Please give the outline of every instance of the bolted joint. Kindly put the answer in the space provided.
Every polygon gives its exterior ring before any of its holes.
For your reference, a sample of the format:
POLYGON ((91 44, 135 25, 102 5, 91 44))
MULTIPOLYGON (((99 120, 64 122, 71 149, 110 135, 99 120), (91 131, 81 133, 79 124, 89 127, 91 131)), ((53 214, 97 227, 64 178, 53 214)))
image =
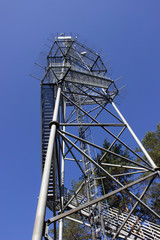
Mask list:
POLYGON ((55 121, 51 121, 49 124, 50 129, 52 125, 56 125, 56 128, 59 128, 60 125, 59 122, 55 121))
POLYGON ((160 171, 160 167, 155 167, 154 170, 156 171, 160 171))

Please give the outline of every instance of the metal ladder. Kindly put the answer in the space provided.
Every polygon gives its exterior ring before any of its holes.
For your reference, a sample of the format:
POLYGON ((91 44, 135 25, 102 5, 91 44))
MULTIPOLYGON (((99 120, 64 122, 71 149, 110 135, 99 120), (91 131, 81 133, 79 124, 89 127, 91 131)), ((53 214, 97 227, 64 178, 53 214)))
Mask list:
MULTIPOLYGON (((96 184, 94 168, 93 164, 86 158, 82 155, 83 168, 87 177, 87 183, 85 191, 87 199, 87 201, 90 201, 96 198, 97 198, 97 184, 96 184)), ((101 216, 101 204, 99 203, 90 208, 90 224, 94 231, 94 233, 92 237, 98 240, 102 239, 101 237, 106 240, 106 238, 104 228, 103 216, 101 216)), ((89 127, 87 128, 83 126, 79 126, 79 135, 82 139, 93 141, 92 135, 89 127)), ((95 149, 92 150, 92 154, 91 155, 91 150, 89 145, 81 141, 80 145, 81 149, 89 156, 93 158, 96 156, 95 149)), ((76 110, 77 122, 79 123, 83 123, 88 122, 88 118, 84 115, 83 115, 81 111, 77 108, 76 110)), ((73 94, 76 103, 80 108, 84 108, 84 106, 82 107, 78 94, 73 94)), ((76 91, 75 87, 73 91, 76 91)))

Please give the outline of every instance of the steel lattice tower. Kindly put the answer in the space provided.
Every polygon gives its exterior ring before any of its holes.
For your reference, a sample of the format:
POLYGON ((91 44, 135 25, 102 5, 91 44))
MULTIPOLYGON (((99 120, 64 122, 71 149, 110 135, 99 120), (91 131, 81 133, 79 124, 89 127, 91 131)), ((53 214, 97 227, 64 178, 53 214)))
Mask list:
POLYGON ((144 197, 152 182, 160 176, 159 169, 150 157, 115 104, 114 100, 118 94, 118 90, 113 80, 107 76, 107 70, 102 61, 99 55, 70 36, 60 36, 55 39, 47 57, 47 63, 44 76, 41 82, 41 108, 42 130, 42 180, 32 240, 48 239, 52 239, 49 235, 49 227, 53 222, 54 226, 54 239, 57 239, 56 234, 57 225, 59 222, 59 234, 58 239, 63 239, 63 219, 68 218, 80 224, 85 224, 91 229, 92 239, 160 239, 160 228, 155 224, 139 218, 134 214, 134 210, 139 206, 143 208, 160 220, 160 216, 149 207, 143 200, 144 197), (80 186, 73 192, 65 187, 65 176, 72 174, 72 168, 68 174, 65 169, 68 162, 74 163, 82 174, 83 180, 80 186), (128 212, 121 211, 120 206, 114 207, 110 206, 109 199, 123 193, 130 198, 133 206, 127 206, 128 212), (121 144, 122 146, 129 155, 115 153, 113 149, 116 144, 121 144), (103 187, 105 181, 113 185, 113 191, 105 192, 103 187), (137 153, 130 145, 134 141, 143 153, 144 157, 137 153), (46 206, 53 212, 53 217, 45 221, 46 206), (111 174, 111 168, 130 170, 125 172, 117 174, 111 174), (111 142, 107 149, 103 147, 104 138, 106 138, 111 142), (122 176, 132 176, 132 181, 122 182, 122 176), (137 193, 136 188, 143 183, 144 187, 141 193, 137 193), (113 159, 118 159, 119 163, 114 164, 113 159), (97 158, 97 153, 101 154, 101 158, 97 158), (76 216, 81 215, 81 220, 77 219, 76 216), (107 157, 108 161, 103 160, 107 157), (73 213, 74 217, 70 217, 73 213))

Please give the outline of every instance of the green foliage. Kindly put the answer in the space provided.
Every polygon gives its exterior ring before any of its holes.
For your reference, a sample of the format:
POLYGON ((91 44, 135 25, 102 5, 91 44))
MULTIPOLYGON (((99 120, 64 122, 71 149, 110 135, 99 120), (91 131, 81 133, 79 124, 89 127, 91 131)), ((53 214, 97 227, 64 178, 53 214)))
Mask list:
MULTIPOLYGON (((66 240, 70 239, 71 240, 83 240, 83 239, 87 240, 91 239, 90 228, 89 228, 85 226, 70 220, 66 219, 65 218, 64 225, 63 239, 66 240)), ((78 217, 79 220, 82 220, 81 217, 78 217)), ((77 218, 77 216, 75 216, 76 220, 77 218)), ((74 216, 70 216, 72 217, 74 218, 74 216)))
POLYGON ((142 141, 142 142, 144 146, 155 163, 159 168, 160 166, 160 121, 159 124, 157 126, 157 130, 155 132, 151 131, 152 132, 147 132, 142 141))
POLYGON ((79 180, 79 181, 74 180, 76 179, 72 179, 71 184, 71 189, 74 191, 76 191, 80 186, 83 181, 83 179, 82 181, 80 177, 79 180))
MULTIPOLYGON (((129 207, 133 206, 132 205, 132 199, 125 192, 121 192, 121 193, 114 195, 108 199, 108 202, 111 207, 118 207, 122 210, 129 211, 129 207)), ((107 163, 121 165, 126 165, 126 161, 119 157, 115 156, 111 154, 107 154, 106 155, 104 151, 101 151, 101 155, 100 153, 97 158, 99 162, 102 157, 103 157, 103 159, 101 163, 107 163)), ((104 194, 115 190, 116 186, 115 182, 108 177, 106 177, 106 178, 103 182, 103 188, 101 188, 101 193, 104 194)), ((104 168, 112 175, 116 175, 126 173, 130 171, 130 169, 117 167, 110 167, 103 165, 104 168)), ((127 158, 130 158, 129 154, 127 149, 123 149, 121 144, 115 144, 112 148, 112 152, 116 153, 127 158)), ((131 176, 130 176, 124 175, 126 176, 118 176, 115 178, 123 184, 128 184, 131 180, 131 176)), ((110 145, 106 138, 104 141, 103 148, 108 149, 110 145)), ((103 176, 107 176, 101 170, 97 170, 97 175, 98 177, 103 176)))
MULTIPOLYGON (((149 130, 145 135, 142 141, 142 142, 144 146, 148 152, 152 159, 159 168, 160 166, 160 121, 155 132, 153 131, 149 132, 149 130)), ((152 209, 160 215, 160 182, 159 178, 156 178, 154 182, 147 193, 145 197, 149 206, 153 208, 152 209)), ((156 219, 155 218, 154 216, 150 216, 150 221, 152 217, 152 221, 156 219)), ((136 151, 141 152, 140 148, 136 151)), ((144 159, 147 159, 144 157, 143 155, 144 159)))
POLYGON ((154 211, 155 210, 160 216, 160 182, 158 182, 154 184, 153 185, 151 189, 151 205, 154 211))
MULTIPOLYGON (((91 237, 90 228, 86 226, 71 220, 65 218, 63 222, 63 239, 66 240, 88 240, 92 239, 91 237)), ((73 215, 72 215, 69 217, 79 220, 83 220, 81 216, 73 215)), ((57 224, 56 235, 57 235, 56 239, 58 240, 59 238, 59 228, 57 224)), ((50 234, 53 234, 53 229, 51 229, 50 232, 50 234)))
MULTIPOLYGON (((63 235, 63 239, 66 240, 70 239, 71 240, 87 240, 91 239, 91 233, 90 227, 88 227, 84 225, 78 223, 68 219, 65 219, 64 222, 63 235)), ((83 177, 79 178, 79 181, 77 181, 74 179, 72 180, 71 185, 71 189, 74 191, 76 191, 80 186, 83 181, 83 177)), ((80 215, 71 215, 71 217, 81 221, 83 222, 83 217, 80 215)), ((84 194, 84 189, 83 187, 79 193, 84 194)))

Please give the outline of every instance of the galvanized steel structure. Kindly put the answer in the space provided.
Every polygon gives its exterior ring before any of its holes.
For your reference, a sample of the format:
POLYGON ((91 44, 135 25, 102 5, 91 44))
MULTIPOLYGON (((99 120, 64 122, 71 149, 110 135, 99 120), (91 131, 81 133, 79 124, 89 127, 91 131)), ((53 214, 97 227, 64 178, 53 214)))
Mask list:
POLYGON ((57 239, 56 232, 57 225, 59 222, 59 232, 58 239, 63 239, 63 219, 67 218, 80 224, 84 224, 91 229, 92 239, 117 239, 118 237, 122 239, 160 239, 160 230, 157 225, 138 218, 134 215, 134 211, 137 207, 141 206, 158 219, 159 215, 146 205, 143 199, 152 182, 160 175, 159 170, 146 151, 113 101, 118 94, 118 90, 113 80, 107 76, 107 70, 102 61, 101 57, 91 49, 78 42, 77 38, 62 35, 57 37, 51 48, 47 57, 47 63, 44 76, 41 82, 41 94, 42 132, 42 180, 33 235, 33 240, 48 239, 52 239, 49 235, 49 225, 54 222, 54 239, 57 239), (72 168, 68 174, 65 169, 68 162, 75 163, 84 179, 81 184, 74 192, 69 191, 65 186, 65 175, 72 174, 72 168), (123 212, 119 209, 110 207, 107 200, 112 196, 119 194, 124 192, 129 196, 133 204, 132 207, 128 207, 128 212, 123 212), (120 143, 129 152, 131 157, 129 157, 116 153, 112 150, 116 143, 120 143), (128 140, 129 134, 144 154, 144 158, 136 152, 129 145, 133 140, 128 140), (107 179, 111 180, 114 187, 114 191, 106 192, 102 191, 104 183, 107 179), (116 175, 110 173, 110 168, 114 168, 130 170, 116 175), (119 159, 119 164, 114 164, 113 161, 103 162, 106 156, 114 157, 119 159), (144 189, 138 196, 134 187, 141 183, 144 183, 144 189), (53 212, 53 218, 45 220, 46 206, 53 212), (122 183, 121 176, 134 176, 131 182, 122 183), (111 143, 107 150, 103 146, 103 141, 106 137, 111 143), (103 154, 99 160, 97 157, 97 152, 103 154), (81 220, 76 218, 76 214, 81 214, 81 220), (146 226, 151 226, 152 232, 146 226), (74 217, 70 216, 74 213, 74 217))

